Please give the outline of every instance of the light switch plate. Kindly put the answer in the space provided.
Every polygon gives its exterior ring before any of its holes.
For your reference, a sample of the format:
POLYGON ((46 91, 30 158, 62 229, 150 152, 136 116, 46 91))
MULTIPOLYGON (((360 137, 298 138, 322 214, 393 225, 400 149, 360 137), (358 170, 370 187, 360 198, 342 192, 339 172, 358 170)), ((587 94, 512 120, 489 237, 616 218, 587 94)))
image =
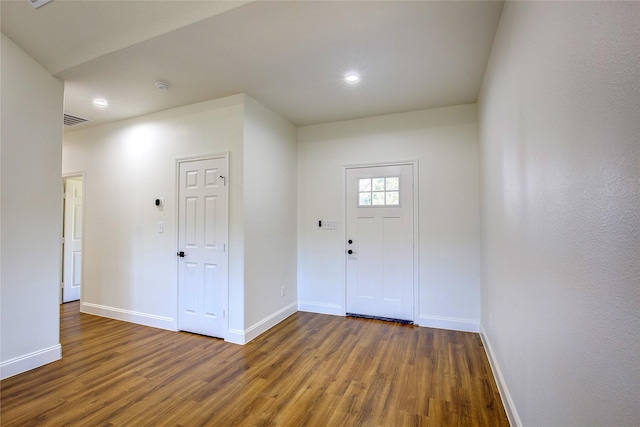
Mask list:
POLYGON ((338 225, 337 221, 322 221, 322 224, 321 229, 326 230, 337 230, 338 226, 338 225))

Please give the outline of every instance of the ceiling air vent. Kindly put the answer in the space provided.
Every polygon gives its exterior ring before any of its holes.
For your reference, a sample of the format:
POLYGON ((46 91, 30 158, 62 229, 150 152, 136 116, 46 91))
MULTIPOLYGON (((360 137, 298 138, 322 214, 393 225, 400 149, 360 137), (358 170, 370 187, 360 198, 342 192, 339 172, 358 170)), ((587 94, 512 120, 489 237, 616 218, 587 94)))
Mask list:
POLYGON ((31 5, 36 9, 51 1, 52 0, 28 0, 31 5))
POLYGON ((64 125, 69 126, 73 126, 81 124, 89 121, 90 120, 74 116, 68 114, 64 114, 64 125))

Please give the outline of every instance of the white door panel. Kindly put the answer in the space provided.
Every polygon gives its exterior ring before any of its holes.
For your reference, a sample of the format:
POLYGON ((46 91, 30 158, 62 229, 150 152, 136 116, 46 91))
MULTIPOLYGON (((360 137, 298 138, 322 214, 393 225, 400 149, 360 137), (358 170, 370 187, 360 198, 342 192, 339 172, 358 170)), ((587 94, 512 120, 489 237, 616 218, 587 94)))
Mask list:
POLYGON ((82 255, 82 221, 83 199, 83 182, 81 178, 69 178, 64 180, 65 186, 64 217, 64 225, 63 229, 64 237, 63 264, 63 302, 68 302, 80 299, 82 255))
POLYGON ((413 240, 413 165, 408 165, 385 166, 347 169, 346 175, 347 267, 347 313, 413 321, 413 307, 414 303, 413 286, 413 240))
POLYGON ((226 326, 225 315, 227 307, 226 299, 228 282, 228 260, 226 248, 227 226, 227 205, 226 172, 227 158, 208 159, 179 162, 179 269, 179 329, 200 334, 224 338, 226 326))

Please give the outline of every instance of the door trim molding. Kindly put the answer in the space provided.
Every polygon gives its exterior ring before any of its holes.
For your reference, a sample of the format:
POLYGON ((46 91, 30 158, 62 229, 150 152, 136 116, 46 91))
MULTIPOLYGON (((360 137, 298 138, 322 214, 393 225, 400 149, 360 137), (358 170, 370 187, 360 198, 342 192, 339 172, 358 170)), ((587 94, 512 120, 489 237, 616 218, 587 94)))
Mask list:
MULTIPOLYGON (((225 188, 227 204, 224 214, 226 218, 227 227, 224 239, 226 243, 227 273, 227 281, 226 286, 223 286, 224 290, 223 302, 224 306, 224 336, 222 337, 226 342, 230 334, 229 325, 229 320, 230 316, 229 309, 229 300, 230 266, 230 249, 229 245, 230 211, 231 208, 229 176, 231 175, 230 162, 230 151, 226 151, 210 154, 181 157, 176 158, 174 167, 175 187, 175 192, 174 196, 176 233, 175 234, 175 247, 177 251, 179 247, 179 205, 180 183, 180 164, 188 162, 215 159, 224 159, 228 177, 225 181, 225 188)), ((179 330, 180 321, 179 298, 179 275, 178 260, 176 257, 175 296, 175 329, 179 330)))
MULTIPOLYGON (((392 166, 411 165, 413 169, 413 186, 412 190, 413 196, 413 320, 414 324, 418 324, 420 300, 419 277, 419 171, 419 161, 415 159, 413 160, 381 162, 376 162, 356 164, 344 164, 342 168, 342 191, 341 197, 342 203, 342 216, 343 232, 342 237, 343 245, 347 238, 346 230, 347 218, 346 186, 347 180, 347 171, 351 169, 392 166)), ((347 298, 347 273, 346 256, 343 262, 343 284, 342 288, 343 294, 342 298, 343 304, 343 308, 341 315, 346 316, 347 298)))

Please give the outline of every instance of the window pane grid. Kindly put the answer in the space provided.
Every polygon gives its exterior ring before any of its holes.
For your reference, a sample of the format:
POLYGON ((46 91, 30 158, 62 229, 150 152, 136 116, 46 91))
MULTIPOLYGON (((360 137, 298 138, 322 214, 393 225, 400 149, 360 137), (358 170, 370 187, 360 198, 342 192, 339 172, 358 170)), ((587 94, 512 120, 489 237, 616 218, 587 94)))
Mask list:
POLYGON ((364 178, 358 180, 358 205, 361 207, 376 206, 399 206, 400 202, 399 197, 399 177, 386 177, 364 178))

